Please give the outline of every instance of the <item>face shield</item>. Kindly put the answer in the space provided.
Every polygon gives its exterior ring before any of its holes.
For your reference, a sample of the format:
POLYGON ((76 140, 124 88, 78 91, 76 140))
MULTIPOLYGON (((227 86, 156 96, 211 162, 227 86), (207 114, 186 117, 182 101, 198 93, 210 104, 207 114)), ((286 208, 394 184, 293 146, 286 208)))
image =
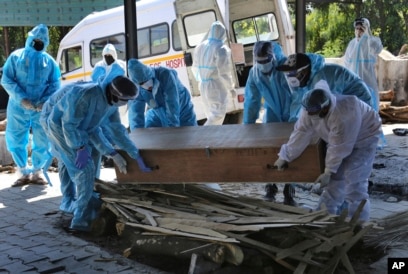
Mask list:
POLYGON ((116 77, 107 87, 107 92, 106 90, 107 95, 108 103, 114 106, 123 106, 127 104, 129 100, 134 100, 137 96, 138 92, 137 87, 134 85, 135 84, 125 77, 116 77))
POLYGON ((363 18, 358 18, 353 22, 353 26, 355 30, 355 35, 357 39, 358 39, 366 33, 369 35, 371 35, 370 24, 369 20, 366 18, 361 17, 363 18))
POLYGON ((302 67, 298 69, 292 71, 284 72, 287 81, 290 88, 295 88, 304 87, 306 84, 310 74, 310 64, 307 65, 302 67))
POLYGON ((269 74, 272 72, 273 66, 274 68, 273 61, 274 59, 272 54, 270 54, 264 57, 257 57, 256 63, 256 67, 261 73, 265 74, 269 74))
POLYGON ((145 81, 141 83, 140 82, 140 87, 146 90, 151 91, 152 91, 154 82, 153 79, 148 79, 150 80, 145 81))
POLYGON ((305 94, 302 101, 302 106, 304 107, 311 119, 316 119, 323 118, 327 115, 330 104, 330 100, 323 89, 315 89, 305 94))

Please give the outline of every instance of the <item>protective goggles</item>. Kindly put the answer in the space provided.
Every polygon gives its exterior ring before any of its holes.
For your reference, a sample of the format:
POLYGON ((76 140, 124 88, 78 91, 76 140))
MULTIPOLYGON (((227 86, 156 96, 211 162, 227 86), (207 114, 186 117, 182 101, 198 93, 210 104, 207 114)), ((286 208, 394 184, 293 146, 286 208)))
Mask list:
POLYGON ((362 26, 358 25, 355 27, 355 31, 356 30, 364 32, 365 30, 362 26))
POLYGON ((287 77, 295 77, 299 78, 299 77, 302 73, 305 70, 311 65, 309 64, 296 70, 294 70, 286 72, 285 73, 287 77))
POLYGON ((256 58, 256 62, 260 64, 266 64, 272 61, 273 59, 273 55, 269 54, 265 57, 258 57, 256 58))
POLYGON ((304 105, 303 106, 310 116, 311 115, 316 115, 320 113, 322 109, 329 105, 330 101, 328 100, 326 100, 326 101, 319 105, 308 106, 304 105))
POLYGON ((116 85, 112 82, 110 85, 110 92, 112 97, 112 101, 114 102, 123 101, 134 100, 136 97, 136 95, 126 95, 120 91, 116 85))

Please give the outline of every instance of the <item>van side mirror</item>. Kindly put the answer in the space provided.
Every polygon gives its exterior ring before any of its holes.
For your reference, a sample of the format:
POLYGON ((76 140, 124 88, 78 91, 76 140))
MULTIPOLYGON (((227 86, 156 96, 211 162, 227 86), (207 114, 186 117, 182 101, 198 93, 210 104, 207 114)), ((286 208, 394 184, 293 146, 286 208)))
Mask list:
POLYGON ((192 66, 193 62, 192 58, 192 54, 189 52, 184 52, 184 61, 186 66, 188 67, 192 66))

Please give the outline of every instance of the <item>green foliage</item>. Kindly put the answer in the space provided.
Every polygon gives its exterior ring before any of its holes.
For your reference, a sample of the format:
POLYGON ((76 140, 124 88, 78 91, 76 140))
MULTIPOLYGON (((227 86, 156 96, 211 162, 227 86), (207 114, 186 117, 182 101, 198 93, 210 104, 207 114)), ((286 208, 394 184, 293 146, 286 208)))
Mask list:
POLYGON ((366 0, 362 5, 354 4, 335 3, 329 4, 312 5, 306 17, 306 52, 318 52, 326 57, 339 57, 343 55, 349 42, 354 36, 353 22, 355 18, 362 17, 367 17, 370 21, 373 34, 381 38, 384 48, 396 55, 397 55, 402 45, 408 42, 408 6, 405 0, 366 0))

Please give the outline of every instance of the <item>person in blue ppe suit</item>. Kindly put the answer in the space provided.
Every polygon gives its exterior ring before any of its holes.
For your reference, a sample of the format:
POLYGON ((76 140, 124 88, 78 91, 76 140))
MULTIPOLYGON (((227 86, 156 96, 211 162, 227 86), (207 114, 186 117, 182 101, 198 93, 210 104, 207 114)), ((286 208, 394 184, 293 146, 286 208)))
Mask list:
POLYGON ((374 103, 374 107, 378 112, 379 108, 379 91, 375 68, 378 56, 382 50, 383 46, 380 38, 373 35, 370 28, 370 21, 366 18, 359 18, 354 21, 353 25, 355 29, 355 37, 349 42, 343 59, 345 67, 357 74, 367 85, 371 90, 374 103))
POLYGON ((127 162, 116 150, 106 138, 100 126, 109 124, 105 129, 110 131, 112 137, 117 147, 128 153, 130 157, 136 160, 141 170, 145 172, 152 171, 145 164, 136 146, 129 138, 127 130, 120 122, 118 107, 127 104, 129 100, 136 98, 138 92, 137 88, 132 81, 123 76, 123 70, 116 63, 110 73, 96 83, 92 82, 80 82, 68 85, 62 88, 49 99, 44 106, 41 121, 50 140, 53 154, 58 159, 62 198, 60 210, 69 213, 73 213, 73 218, 70 225, 71 230, 87 231, 91 230, 91 223, 97 216, 100 204, 97 193, 93 191, 95 176, 95 164, 91 157, 93 149, 97 149, 104 155, 110 155, 121 173, 126 173, 127 162))
POLYGON ((197 126, 196 116, 191 99, 191 95, 185 86, 180 81, 175 70, 164 67, 151 67, 144 64, 137 59, 128 59, 128 68, 129 78, 138 86, 140 91, 135 100, 130 101, 128 105, 129 109, 129 122, 131 132, 137 128, 164 127, 197 126), (146 106, 148 107, 146 112, 146 106))
POLYGON ((43 24, 39 24, 30 31, 26 40, 25 47, 12 52, 4 64, 1 83, 9 95, 9 100, 7 110, 6 145, 17 167, 18 172, 21 176, 12 186, 21 186, 29 183, 44 184, 48 183, 44 179, 44 175, 41 171, 46 172, 46 166, 52 159, 49 149, 49 143, 39 122, 41 109, 46 100, 59 89, 61 73, 57 63, 46 51, 49 41, 49 35, 47 26, 43 24), (32 133, 31 152, 31 158, 32 166, 28 166, 28 149, 30 129, 32 133))
MULTIPOLYGON (((244 124, 253 124, 258 119, 262 104, 262 99, 264 99, 264 107, 263 123, 280 122, 294 122, 290 119, 290 110, 291 96, 284 74, 276 70, 276 67, 284 62, 286 58, 281 47, 278 43, 269 41, 259 41, 254 44, 253 53, 253 66, 250 70, 245 88, 244 103, 244 124)), ((297 204, 294 199, 295 193, 295 188, 293 184, 285 184, 283 192, 284 194, 284 204, 295 206, 297 204)), ((277 184, 266 184, 265 188, 266 192, 265 197, 269 200, 275 200, 275 196, 278 190, 277 184)))
POLYGON ((244 101, 244 124, 254 124, 259 117, 263 98, 264 100, 264 110, 263 123, 278 122, 288 122, 290 117, 289 111, 291 99, 290 92, 282 92, 289 89, 283 74, 276 70, 277 66, 282 64, 287 59, 281 47, 278 43, 269 41, 259 41, 254 44, 253 53, 253 67, 250 69, 245 88, 244 101))
POLYGON ((308 91, 313 88, 315 84, 321 80, 325 80, 328 84, 331 91, 335 94, 354 95, 364 102, 372 106, 373 106, 372 96, 368 87, 357 75, 344 67, 336 64, 326 63, 324 57, 318 54, 308 53, 297 53, 288 56, 284 64, 278 66, 276 69, 283 72, 285 74, 290 90, 291 95, 290 114, 290 120, 294 120, 296 121, 300 114, 302 107, 301 102, 304 94, 308 91))
MULTIPOLYGON (((126 62, 122 60, 118 59, 116 47, 112 44, 108 43, 104 47, 102 51, 102 60, 98 61, 95 65, 93 70, 91 76, 92 81, 98 82, 99 77, 105 77, 105 75, 109 74, 113 64, 118 64, 122 68, 124 72, 124 76, 126 76, 126 62)), ((99 167, 102 165, 105 167, 113 167, 114 165, 112 159, 104 155, 100 155, 97 150, 93 150, 97 155, 93 155, 96 165, 99 167)), ((127 106, 121 107, 120 112, 121 113, 121 108, 124 113, 128 112, 127 111, 127 106)), ((104 131, 105 136, 112 142, 108 132, 104 131)), ((96 177, 97 179, 100 175, 100 168, 97 168, 96 177)))
POLYGON ((287 164, 297 158, 306 149, 314 135, 318 136, 327 143, 327 150, 325 158, 325 171, 316 179, 324 188, 317 207, 319 210, 324 203, 330 214, 337 214, 337 210, 346 200, 348 207, 348 216, 352 217, 361 203, 366 201, 358 219, 363 222, 368 221, 370 216, 370 204, 368 190, 368 179, 371 173, 377 144, 381 134, 381 120, 377 112, 370 106, 355 96, 335 94, 329 87, 326 81, 322 80, 316 84, 314 88, 303 96, 302 102, 303 108, 287 143, 281 146, 279 157, 274 164, 281 171, 287 164))
POLYGON ((199 83, 199 88, 201 93, 201 97, 204 104, 204 109, 207 119, 204 125, 222 125, 227 111, 228 100, 232 99, 231 93, 234 87, 232 75, 232 60, 230 48, 225 44, 226 38, 226 30, 222 22, 216 21, 212 25, 204 41, 195 48, 192 69, 196 79, 199 83))

